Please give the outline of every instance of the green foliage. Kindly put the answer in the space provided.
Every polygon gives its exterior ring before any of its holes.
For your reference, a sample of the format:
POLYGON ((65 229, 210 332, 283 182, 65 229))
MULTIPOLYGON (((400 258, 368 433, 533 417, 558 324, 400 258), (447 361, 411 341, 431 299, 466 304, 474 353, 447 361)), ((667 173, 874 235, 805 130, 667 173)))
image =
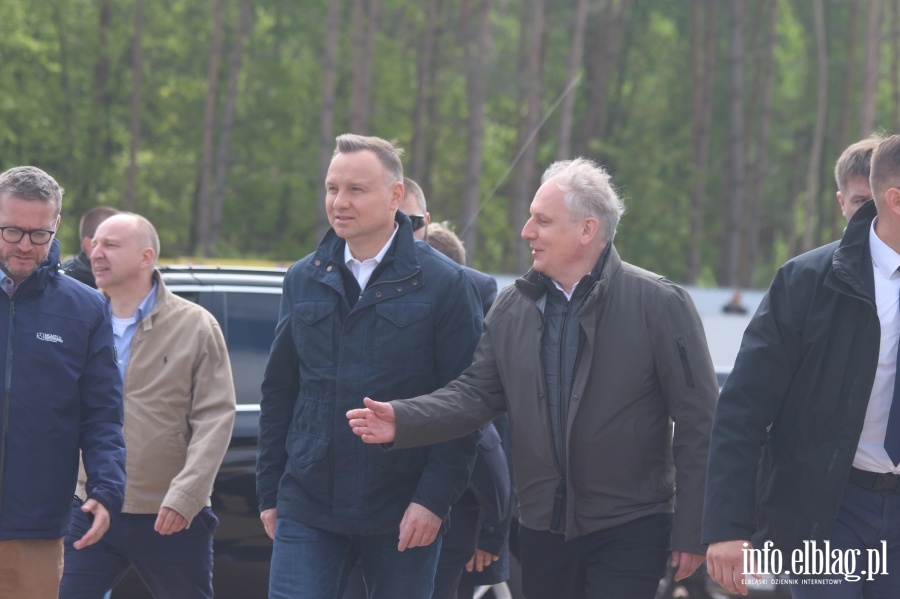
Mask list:
MULTIPOLYGON (((96 203, 123 207, 129 159, 134 21, 134 0, 73 0, 66 2, 2 1, 0 9, 0 169, 28 163, 47 169, 67 190, 61 239, 65 251, 75 251, 77 217, 96 203), (108 7, 108 26, 100 26, 103 7, 108 7)), ((245 44, 225 185, 224 226, 215 254, 223 259, 256 258, 291 262, 316 247, 315 214, 322 201, 319 165, 327 0, 253 2, 252 28, 245 44)), ((694 179, 692 125, 691 2, 630 1, 621 51, 611 56, 605 127, 588 141, 588 155, 607 166, 628 207, 616 241, 625 259, 678 280, 686 276, 694 179)), ((807 218, 822 222, 817 237, 826 242, 834 208, 831 168, 846 141, 838 139, 842 91, 851 85, 854 135, 861 92, 866 3, 859 3, 855 50, 847 42, 850 3, 834 0, 825 2, 829 69, 828 133, 820 166, 821 212, 807 215, 796 200, 803 192, 814 117, 817 70, 810 3, 796 0, 779 0, 771 129, 760 219, 762 262, 757 265, 757 280, 764 283, 791 253, 791 245, 807 218), (844 81, 847 62, 858 66, 852 81, 844 81)), ((143 80, 136 208, 158 226, 165 256, 183 254, 191 245, 193 206, 199 179, 212 26, 212 3, 193 0, 144 1, 143 80)), ((493 0, 491 54, 477 57, 489 70, 481 180, 481 207, 475 222, 479 248, 471 263, 482 270, 502 269, 520 240, 518 226, 509 224, 510 168, 519 151, 519 131, 525 111, 520 69, 527 33, 520 31, 522 0, 493 0)), ((459 232, 468 145, 468 107, 460 13, 463 0, 443 1, 432 118, 425 126, 433 158, 426 191, 434 219, 454 221, 459 232)), ((373 55, 370 133, 412 144, 418 61, 426 24, 425 1, 382 0, 382 14, 373 55)), ((718 3, 717 55, 700 284, 714 284, 721 238, 727 167, 729 3, 718 3)), ((566 86, 574 1, 547 2, 542 107, 548 117, 537 139, 538 173, 556 158, 561 108, 552 106, 566 86)), ((350 128, 354 70, 350 2, 342 2, 334 127, 336 135, 350 128)), ((220 135, 240 10, 239 0, 224 0, 224 46, 218 78, 216 141, 220 135)), ((892 99, 889 18, 885 18, 880 80, 877 91, 878 127, 888 130, 892 99)), ((748 7, 745 94, 751 99, 760 54, 750 52, 762 37, 763 2, 748 7)), ((586 55, 575 97, 574 136, 584 133, 593 56, 586 55)), ((748 112, 747 150, 754 155, 756 112, 748 112)), ((594 15, 620 2, 590 3, 594 15)), ((472 12, 480 3, 467 0, 472 12)))

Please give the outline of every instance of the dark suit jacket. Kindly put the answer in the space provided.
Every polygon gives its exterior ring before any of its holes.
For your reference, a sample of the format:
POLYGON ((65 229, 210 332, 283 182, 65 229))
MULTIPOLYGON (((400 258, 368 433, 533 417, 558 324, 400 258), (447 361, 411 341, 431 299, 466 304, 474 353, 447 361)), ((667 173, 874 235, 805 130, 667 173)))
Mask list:
POLYGON ((464 271, 468 274, 475 284, 482 302, 484 315, 486 315, 497 296, 498 290, 496 280, 491 276, 469 267, 463 266, 464 271))

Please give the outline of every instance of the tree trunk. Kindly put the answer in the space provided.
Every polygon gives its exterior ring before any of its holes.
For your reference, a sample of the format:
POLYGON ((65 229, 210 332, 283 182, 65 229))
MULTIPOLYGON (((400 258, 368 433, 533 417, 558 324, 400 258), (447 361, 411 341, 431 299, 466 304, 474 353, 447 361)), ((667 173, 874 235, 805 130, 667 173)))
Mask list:
POLYGON ((741 219, 743 203, 744 175, 744 137, 743 66, 744 54, 745 0, 733 0, 732 7, 729 74, 730 74, 729 99, 728 168, 728 183, 726 187, 730 192, 725 195, 725 219, 723 231, 724 261, 722 268, 722 283, 731 288, 738 284, 739 255, 741 246, 741 219))
POLYGON ((825 121, 827 112, 828 74, 828 60, 826 44, 826 36, 824 20, 824 10, 822 0, 813 0, 813 11, 818 72, 816 114, 810 153, 810 158, 807 170, 803 233, 801 247, 801 252, 807 251, 818 245, 818 241, 814 237, 818 201, 820 168, 824 141, 825 121))
POLYGON ((756 272, 759 261, 759 235, 762 224, 762 201, 765 196, 768 166, 768 145, 771 123, 773 91, 776 72, 775 65, 775 51, 777 40, 777 14, 778 4, 777 0, 768 0, 766 8, 766 24, 760 72, 760 105, 756 132, 754 157, 750 170, 751 177, 747 200, 749 215, 747 219, 745 263, 743 269, 743 288, 753 288, 756 284, 756 272))
POLYGON ((868 0, 866 4, 867 14, 866 50, 864 72, 862 101, 860 113, 860 129, 859 133, 860 139, 872 133, 875 126, 876 108, 876 94, 880 68, 880 47, 883 5, 882 0, 868 0))
MULTIPOLYGON (((542 62, 544 34, 544 0, 533 0, 530 28, 522 28, 523 33, 528 32, 529 41, 525 46, 527 54, 527 65, 524 79, 525 87, 523 96, 526 102, 526 112, 520 132, 519 144, 522 154, 514 189, 511 205, 512 213, 511 223, 513 232, 517 233, 523 228, 527 218, 530 201, 535 191, 536 175, 537 137, 540 119, 543 82, 543 66, 542 62)), ((521 243, 515 243, 515 272, 523 272, 527 269, 525 246, 521 243)))
POLYGON ((372 65, 375 43, 380 23, 382 5, 380 0, 355 0, 353 5, 354 59, 353 102, 351 118, 351 130, 355 133, 364 134, 368 133, 372 101, 372 90, 373 72, 372 65))
POLYGON ((587 16, 588 0, 576 0, 573 12, 572 37, 567 67, 567 87, 561 110, 559 142, 557 150, 557 159, 562 160, 572 158, 571 151, 572 126, 576 94, 574 89, 577 82, 581 77, 582 61, 587 16))
POLYGON ((710 127, 712 116, 712 101, 715 77, 716 0, 692 0, 692 130, 694 178, 692 188, 691 236, 688 251, 688 267, 687 282, 692 285, 697 283, 702 262, 702 249, 704 244, 706 196, 710 139, 710 127))
POLYGON ((213 151, 216 117, 216 104, 218 92, 218 82, 222 50, 223 8, 224 0, 213 0, 213 27, 211 39, 210 56, 207 77, 207 91, 204 110, 204 120, 202 138, 202 150, 197 191, 195 199, 194 222, 197 233, 191 237, 194 244, 191 253, 201 252, 205 255, 208 251, 210 238, 211 216, 210 198, 213 173, 213 151))
MULTIPOLYGON (((57 35, 59 47, 60 80, 62 93, 60 95, 63 131, 65 142, 65 163, 63 173, 63 181, 74 181, 76 165, 74 152, 76 146, 75 123, 76 119, 73 101, 74 97, 69 58, 71 54, 69 43, 69 27, 62 12, 62 8, 59 3, 53 3, 52 16, 57 35)), ((81 210, 73 210, 72 214, 79 214, 81 210)))
MULTIPOLYGON (((850 0, 849 5, 848 26, 845 30, 846 34, 847 44, 844 54, 844 64, 841 91, 838 128, 838 140, 841 150, 855 141, 851 136, 851 128, 853 100, 854 94, 858 88, 856 83, 857 77, 856 53, 857 37, 857 21, 859 9, 859 0, 850 0)), ((834 210, 834 215, 838 216, 838 210, 834 210)))
POLYGON ((74 194, 75 198, 72 208, 74 213, 81 213, 84 209, 81 198, 96 198, 104 152, 109 142, 104 134, 105 124, 109 114, 109 72, 110 68, 109 49, 109 31, 111 26, 112 10, 112 0, 103 0, 99 5, 97 40, 98 54, 93 66, 93 75, 92 96, 93 104, 88 127, 85 156, 86 160, 79 173, 81 182, 78 193, 74 194))
POLYGON ((241 0, 239 23, 235 44, 230 60, 230 72, 229 85, 223 115, 221 131, 218 144, 215 169, 215 185, 212 203, 212 213, 209 250, 208 256, 215 255, 217 244, 221 233, 225 193, 225 179, 229 166, 230 139, 233 128, 235 107, 243 62, 244 44, 252 23, 252 9, 251 0, 241 0))
POLYGON ((324 183, 335 145, 334 120, 337 76, 338 44, 340 37, 340 20, 341 0, 328 0, 327 26, 325 55, 323 67, 323 98, 320 119, 321 126, 320 133, 319 172, 319 200, 316 204, 316 240, 322 239, 329 227, 325 206, 325 187, 324 183))
POLYGON ((587 90, 588 98, 583 130, 576 143, 576 153, 580 155, 590 155, 590 145, 592 140, 601 137, 605 125, 608 102, 609 83, 614 67, 617 63, 621 52, 630 0, 605 0, 604 5, 596 18, 596 27, 591 27, 592 31, 596 29, 599 34, 588 36, 587 61, 586 69, 588 74, 587 90))
POLYGON ((426 154, 427 140, 431 137, 429 123, 433 122, 431 113, 434 79, 437 68, 435 62, 438 41, 441 29, 440 19, 442 0, 425 0, 425 27, 417 53, 417 85, 412 127, 413 131, 410 150, 408 173, 415 180, 425 186, 426 168, 426 154))
POLYGON ((463 49, 466 66, 467 98, 468 103, 466 173, 460 222, 465 224, 460 233, 470 263, 477 254, 477 218, 479 203, 483 156, 485 106, 487 101, 487 76, 490 64, 486 57, 491 55, 491 37, 490 20, 492 4, 491 0, 481 0, 476 3, 477 11, 477 28, 472 26, 468 12, 468 0, 464 0, 461 27, 465 39, 463 49), (474 40, 469 32, 476 32, 474 40))
POLYGON ((140 146, 141 130, 141 107, 143 68, 142 47, 143 19, 143 0, 135 0, 133 51, 132 62, 132 71, 133 75, 131 105, 131 116, 129 150, 129 163, 127 171, 127 177, 124 210, 135 213, 137 204, 136 198, 137 192, 137 154, 140 146))

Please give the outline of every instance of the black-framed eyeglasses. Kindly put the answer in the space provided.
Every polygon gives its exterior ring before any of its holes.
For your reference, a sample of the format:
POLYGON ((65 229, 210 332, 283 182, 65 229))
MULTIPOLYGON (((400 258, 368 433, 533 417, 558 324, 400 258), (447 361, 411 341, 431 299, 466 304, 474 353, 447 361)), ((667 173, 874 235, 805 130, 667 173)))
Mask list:
POLYGON ((426 224, 425 215, 408 215, 412 223, 412 230, 416 231, 424 227, 426 224))
POLYGON ((0 227, 0 235, 5 242, 12 243, 19 243, 27 233, 29 236, 30 240, 33 245, 45 245, 51 240, 56 231, 55 230, 33 229, 28 230, 10 226, 0 227))

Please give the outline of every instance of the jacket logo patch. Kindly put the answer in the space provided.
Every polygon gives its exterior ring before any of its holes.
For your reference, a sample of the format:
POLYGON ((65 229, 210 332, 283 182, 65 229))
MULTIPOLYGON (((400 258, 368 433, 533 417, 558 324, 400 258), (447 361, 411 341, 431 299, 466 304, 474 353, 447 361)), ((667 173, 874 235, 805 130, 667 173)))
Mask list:
POLYGON ((39 340, 52 342, 55 343, 63 343, 63 340, 61 336, 56 334, 38 332, 36 335, 39 340))

